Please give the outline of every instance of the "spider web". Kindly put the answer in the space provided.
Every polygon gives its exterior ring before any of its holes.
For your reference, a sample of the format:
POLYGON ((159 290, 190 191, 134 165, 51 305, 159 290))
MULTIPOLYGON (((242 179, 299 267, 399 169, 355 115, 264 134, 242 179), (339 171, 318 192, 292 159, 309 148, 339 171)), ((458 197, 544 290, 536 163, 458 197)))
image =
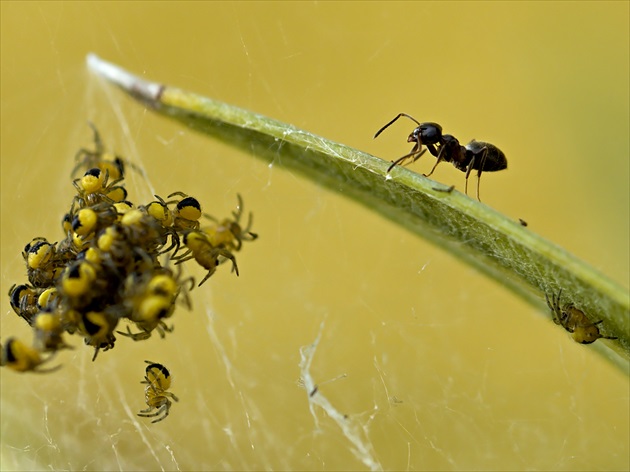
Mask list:
MULTIPOLYGON (((144 172, 128 171, 126 182, 132 202, 144 203, 178 190, 198 197, 206 212, 222 218, 235 209, 237 192, 243 196, 245 213, 252 211, 259 240, 246 244, 237 257, 241 275, 237 278, 222 266, 205 285, 192 291, 192 311, 180 306, 171 319, 175 332, 139 343, 119 337, 114 348, 91 362, 92 352, 79 339, 67 338, 76 349, 60 353, 54 361, 64 368, 51 375, 28 375, 0 369, 0 469, 5 470, 316 470, 418 470, 628 469, 628 380, 503 289, 445 253, 399 229, 349 201, 272 164, 266 164, 151 114, 88 74, 78 59, 76 70, 57 66, 58 84, 2 96, 2 247, 1 294, 25 280, 21 249, 33 237, 61 238, 60 219, 73 196, 70 174, 76 149, 92 145, 88 119, 97 125, 107 147, 125 157, 144 172), (144 359, 164 363, 174 376, 171 391, 179 397, 166 420, 156 424, 136 415, 144 407, 144 359), (9 125, 9 119, 29 106, 38 111, 9 125), (51 94, 51 87, 67 92, 51 94)), ((238 102, 282 119, 296 109, 271 83, 270 68, 281 67, 260 25, 235 14, 231 19, 238 58, 248 70, 238 102), (270 100, 258 99, 263 90, 269 90, 270 100)), ((16 336, 28 341, 29 328, 13 314, 6 296, 2 298, 1 337, 16 336)), ((277 20, 278 34, 286 39, 280 58, 296 58, 296 33, 288 21, 277 20)), ((48 20, 50 47, 54 51, 59 38, 55 21, 48 20)), ((437 178, 460 184, 461 174, 443 169, 437 178)), ((387 41, 363 59, 367 65, 388 50, 387 41)), ((214 90, 203 75, 191 80, 210 95, 214 90)), ((204 272, 190 265, 188 271, 198 279, 204 272)), ((321 126, 305 116, 302 127, 321 126)), ((100 27, 115 37, 114 29, 100 27)))

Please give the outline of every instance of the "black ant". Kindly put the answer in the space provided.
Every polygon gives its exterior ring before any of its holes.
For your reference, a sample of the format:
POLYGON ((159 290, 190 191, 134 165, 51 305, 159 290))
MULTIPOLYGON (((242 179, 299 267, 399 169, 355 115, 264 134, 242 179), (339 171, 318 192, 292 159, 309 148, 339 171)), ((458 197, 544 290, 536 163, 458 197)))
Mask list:
POLYGON ((442 133, 442 129, 439 124, 431 122, 421 123, 406 113, 401 113, 384 126, 375 134, 374 139, 401 117, 407 117, 419 125, 408 137, 407 142, 415 142, 411 152, 392 162, 387 171, 388 173, 397 165, 408 159, 413 163, 423 155, 427 148, 433 156, 437 158, 437 162, 429 173, 423 175, 426 177, 430 176, 441 161, 451 162, 456 168, 466 173, 466 180, 465 191, 467 195, 468 178, 472 170, 477 170, 478 181, 477 188, 477 197, 480 202, 479 191, 480 178, 483 171, 490 172, 502 170, 507 168, 507 160, 503 152, 495 146, 489 143, 473 140, 463 147, 454 136, 442 133), (424 144, 426 149, 421 148, 424 144))

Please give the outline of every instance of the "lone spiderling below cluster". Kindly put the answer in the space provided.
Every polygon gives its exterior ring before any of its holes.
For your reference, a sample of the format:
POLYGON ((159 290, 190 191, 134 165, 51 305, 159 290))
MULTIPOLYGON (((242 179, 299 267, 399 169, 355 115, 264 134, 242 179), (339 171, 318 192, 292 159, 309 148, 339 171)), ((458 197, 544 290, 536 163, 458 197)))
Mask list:
POLYGON ((140 411, 137 415, 141 417, 158 417, 151 422, 156 423, 165 419, 169 414, 172 403, 170 399, 176 402, 180 400, 172 393, 167 391, 170 387, 172 382, 170 373, 166 367, 161 364, 144 360, 147 365, 144 380, 140 382, 147 385, 145 388, 145 400, 148 408, 140 411))

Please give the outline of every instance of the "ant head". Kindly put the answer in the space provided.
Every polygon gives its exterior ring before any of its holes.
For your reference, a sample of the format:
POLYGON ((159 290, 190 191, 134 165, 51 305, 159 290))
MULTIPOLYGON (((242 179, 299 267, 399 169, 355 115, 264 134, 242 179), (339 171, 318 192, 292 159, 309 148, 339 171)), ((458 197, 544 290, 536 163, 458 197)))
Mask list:
POLYGON ((422 123, 416 128, 415 128, 408 138, 408 142, 414 142, 427 145, 428 144, 436 144, 440 142, 442 138, 442 129, 440 125, 436 123, 430 122, 422 123))

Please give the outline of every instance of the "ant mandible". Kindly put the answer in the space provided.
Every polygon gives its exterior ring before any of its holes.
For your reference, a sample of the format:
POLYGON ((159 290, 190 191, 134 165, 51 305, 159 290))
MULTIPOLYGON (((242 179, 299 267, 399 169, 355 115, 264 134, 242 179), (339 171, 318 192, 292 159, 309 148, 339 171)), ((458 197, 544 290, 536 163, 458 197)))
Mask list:
POLYGON ((408 137, 407 142, 415 142, 411 152, 394 161, 387 169, 388 173, 397 165, 408 159, 413 163, 423 155, 427 148, 433 156, 437 158, 437 162, 429 173, 423 175, 426 177, 430 176, 441 161, 451 162, 459 170, 466 173, 465 193, 467 194, 468 177, 473 170, 477 170, 477 197, 480 202, 479 194, 480 178, 483 171, 490 172, 502 170, 507 168, 507 160, 504 153, 495 146, 489 143, 473 140, 463 147, 454 136, 442 133, 442 128, 439 124, 431 122, 421 123, 406 113, 401 113, 384 126, 375 134, 374 138, 378 137, 382 132, 401 117, 407 117, 419 125, 408 137), (424 144, 426 149, 421 148, 424 144))

